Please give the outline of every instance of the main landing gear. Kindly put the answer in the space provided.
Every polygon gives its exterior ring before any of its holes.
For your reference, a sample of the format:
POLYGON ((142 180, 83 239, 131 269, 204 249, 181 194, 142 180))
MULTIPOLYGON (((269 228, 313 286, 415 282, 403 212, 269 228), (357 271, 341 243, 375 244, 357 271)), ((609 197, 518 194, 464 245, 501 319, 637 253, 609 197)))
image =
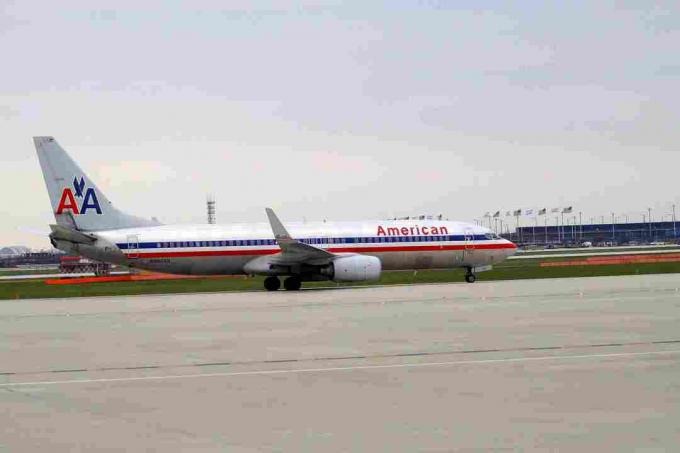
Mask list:
MULTIPOLYGON (((286 290, 291 291, 296 291, 300 290, 302 283, 300 278, 296 276, 290 276, 284 280, 283 286, 286 290)), ((264 286, 267 291, 276 291, 280 289, 281 285, 279 278, 274 276, 269 276, 264 281, 264 286)))
POLYGON ((273 277, 267 277, 264 281, 264 286, 267 291, 276 291, 280 288, 281 284, 280 280, 276 277, 271 276, 273 277))
POLYGON ((300 290, 302 283, 299 277, 294 276, 290 276, 284 280, 284 288, 289 291, 296 291, 300 290))
POLYGON ((465 281, 468 283, 474 283, 476 280, 476 275, 473 273, 472 268, 468 267, 466 268, 465 281))

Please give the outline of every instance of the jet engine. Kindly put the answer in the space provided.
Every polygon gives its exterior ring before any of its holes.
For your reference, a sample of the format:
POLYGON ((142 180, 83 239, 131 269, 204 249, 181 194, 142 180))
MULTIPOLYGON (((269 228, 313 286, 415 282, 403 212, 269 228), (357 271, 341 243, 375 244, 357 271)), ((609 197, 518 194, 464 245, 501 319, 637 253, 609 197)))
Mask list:
POLYGON ((382 268, 380 260, 376 257, 361 255, 351 255, 349 256, 343 256, 333 260, 331 264, 322 273, 332 280, 338 282, 369 281, 379 280, 382 268))

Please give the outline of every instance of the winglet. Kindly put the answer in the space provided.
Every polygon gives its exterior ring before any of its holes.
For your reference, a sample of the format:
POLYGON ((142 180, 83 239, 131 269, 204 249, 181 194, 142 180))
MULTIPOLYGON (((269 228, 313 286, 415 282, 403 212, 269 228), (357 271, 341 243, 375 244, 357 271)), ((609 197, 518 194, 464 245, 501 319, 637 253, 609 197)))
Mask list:
POLYGON ((295 242, 277 216, 271 208, 266 208, 266 212, 273 232, 276 240, 280 244, 288 244, 292 242, 295 242))
POLYGON ((296 257, 297 260, 301 262, 305 259, 323 260, 326 262, 336 256, 325 250, 304 243, 292 238, 289 233, 271 208, 266 208, 266 212, 273 232, 277 243, 281 249, 284 255, 291 257, 296 257))

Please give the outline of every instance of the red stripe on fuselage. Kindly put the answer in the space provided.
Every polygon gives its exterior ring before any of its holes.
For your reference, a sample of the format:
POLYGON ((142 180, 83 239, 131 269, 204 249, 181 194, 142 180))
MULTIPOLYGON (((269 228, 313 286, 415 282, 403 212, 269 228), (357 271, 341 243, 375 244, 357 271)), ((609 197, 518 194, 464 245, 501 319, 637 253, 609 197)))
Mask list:
MULTIPOLYGON (((354 247, 330 248, 324 250, 334 253, 369 253, 392 252, 412 252, 435 251, 485 250, 516 249, 515 245, 511 243, 503 244, 438 245, 428 246, 418 246, 354 247)), ((126 255, 132 254, 142 258, 172 258, 195 257, 238 256, 249 256, 272 255, 280 252, 280 249, 244 249, 240 250, 229 250, 170 252, 152 252, 148 253, 132 251, 134 252, 125 251, 126 255)))

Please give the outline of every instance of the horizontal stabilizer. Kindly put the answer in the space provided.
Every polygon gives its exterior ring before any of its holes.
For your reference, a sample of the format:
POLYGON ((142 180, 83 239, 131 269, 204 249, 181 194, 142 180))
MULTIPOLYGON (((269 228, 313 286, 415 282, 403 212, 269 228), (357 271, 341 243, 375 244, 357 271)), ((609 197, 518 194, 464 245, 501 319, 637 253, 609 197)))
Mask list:
POLYGON ((93 235, 83 233, 73 229, 60 225, 56 225, 52 224, 49 228, 53 231, 50 235, 51 239, 67 241, 74 243, 86 244, 90 244, 94 243, 97 239, 97 237, 93 235))

